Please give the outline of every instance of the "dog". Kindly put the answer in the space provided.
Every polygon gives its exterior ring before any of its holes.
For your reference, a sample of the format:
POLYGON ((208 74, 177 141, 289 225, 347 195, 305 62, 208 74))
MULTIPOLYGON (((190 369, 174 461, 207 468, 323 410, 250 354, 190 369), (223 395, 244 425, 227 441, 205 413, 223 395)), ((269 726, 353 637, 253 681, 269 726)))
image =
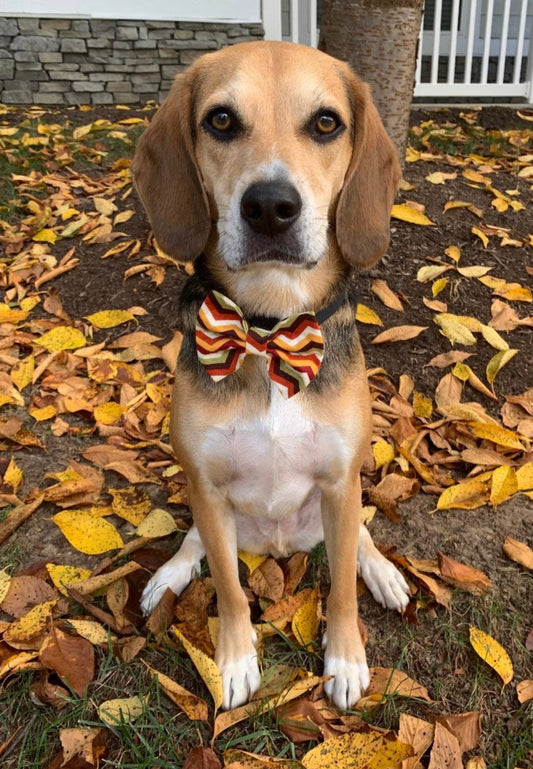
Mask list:
POLYGON ((364 361, 356 330, 352 272, 373 265, 388 248, 390 212, 401 175, 396 153, 372 103, 369 89, 345 64, 317 50, 296 44, 261 42, 239 44, 202 56, 174 80, 171 92, 138 142, 132 166, 133 179, 161 249, 182 261, 195 259, 195 272, 183 289, 178 312, 184 339, 179 355, 171 411, 171 444, 188 477, 188 493, 194 521, 179 550, 150 580, 140 602, 145 615, 153 610, 168 587, 178 596, 198 571, 205 554, 216 588, 220 625, 215 658, 223 680, 224 709, 244 704, 259 687, 260 675, 248 603, 238 579, 237 549, 280 557, 309 550, 324 539, 331 578, 324 649, 325 692, 340 709, 352 708, 369 684, 369 672, 357 620, 356 569, 380 605, 403 612, 410 590, 402 576, 374 545, 367 529, 360 522, 361 496, 360 469, 370 447, 371 405, 364 361))

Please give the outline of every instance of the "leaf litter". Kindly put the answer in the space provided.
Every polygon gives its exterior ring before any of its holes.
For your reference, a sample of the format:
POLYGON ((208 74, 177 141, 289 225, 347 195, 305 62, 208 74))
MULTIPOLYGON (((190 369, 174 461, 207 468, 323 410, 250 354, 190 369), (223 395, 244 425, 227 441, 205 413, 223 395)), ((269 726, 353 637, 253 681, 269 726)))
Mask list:
MULTIPOLYGON (((139 582, 158 566, 149 544, 187 526, 186 478, 168 448, 168 420, 173 368, 181 337, 168 328, 168 316, 138 302, 137 294, 148 298, 147 284, 164 293, 166 284, 191 272, 191 265, 175 265, 153 242, 132 191, 128 161, 144 115, 123 119, 119 109, 102 118, 51 123, 45 110, 6 111, 0 148, 11 167, 9 194, 0 213, 2 303, 0 307, 0 445, 6 458, 0 459, 0 542, 7 542, 43 511, 48 529, 56 524, 55 548, 69 564, 49 562, 30 577, 8 567, 0 577, 0 674, 12 682, 24 671, 57 676, 66 694, 90 692, 96 674, 94 650, 103 647, 129 663, 146 645, 146 633, 160 646, 189 653, 218 707, 221 695, 206 626, 216 635, 216 617, 206 615, 203 628, 170 597, 144 627, 138 611, 139 582), (101 285, 103 270, 125 277, 116 302, 74 287, 83 263, 92 265, 92 286, 101 285), (64 442, 81 442, 71 456, 61 452, 64 442), (41 459, 46 445, 55 446, 52 461, 41 459), (107 155, 117 142, 121 153, 113 160, 107 155), (132 294, 128 281, 136 281, 142 290, 132 294), (117 566, 116 557, 136 559, 117 566)), ((532 236, 526 225, 531 161, 525 152, 527 130, 493 132, 493 153, 448 156, 441 146, 449 133, 460 146, 464 124, 429 121, 415 128, 405 176, 415 164, 454 169, 424 172, 393 209, 393 252, 406 247, 416 258, 401 270, 405 282, 387 277, 387 261, 370 279, 361 276, 363 291, 357 314, 366 351, 374 414, 373 454, 364 467, 364 496, 386 520, 402 521, 402 502, 423 495, 435 516, 450 510, 477 510, 515 500, 527 506, 533 496, 533 388, 531 342, 524 334, 533 324, 531 272, 504 271, 496 253, 531 248, 532 236), (461 238, 436 232, 433 224, 454 221, 461 238), (432 187, 448 197, 439 210, 432 187), (411 358, 398 352, 408 340, 411 358), (377 337, 371 325, 385 327, 377 337)), ((463 753, 477 748, 481 734, 464 741, 464 722, 471 717, 478 725, 479 713, 438 715, 428 690, 398 669, 373 667, 371 686, 357 709, 364 713, 384 706, 392 697, 405 696, 432 706, 429 722, 401 713, 396 736, 353 715, 340 715, 323 699, 321 679, 299 664, 273 688, 271 682, 250 705, 209 718, 209 700, 148 665, 164 692, 190 718, 211 723, 214 735, 271 708, 312 731, 319 744, 288 763, 301 766, 388 766, 401 760, 410 768, 425 754, 432 768, 451 757, 460 767, 463 753)), ((314 650, 328 586, 299 587, 308 558, 297 555, 287 563, 240 554, 249 569, 250 598, 256 603, 261 656, 271 634, 290 647, 314 650)), ((406 616, 413 621, 451 603, 452 588, 479 596, 495 588, 485 572, 437 550, 418 560, 384 547, 412 584, 413 597, 406 616)), ((505 645, 478 628, 470 628, 472 647, 508 683, 514 668, 505 645)), ((60 735, 65 762, 77 753, 94 759, 107 751, 106 729, 60 735)), ((99 704, 100 719, 109 726, 140 718, 148 704, 143 694, 99 704)), ((501 544, 506 555, 524 569, 531 569, 531 547, 503 532, 501 544)), ((277 759, 236 751, 223 755, 227 765, 282 765, 277 759)), ((64 704, 42 677, 34 695, 53 708, 64 704)), ((529 700, 530 680, 516 682, 519 702, 529 700)), ((211 591, 201 605, 213 608, 211 591)))

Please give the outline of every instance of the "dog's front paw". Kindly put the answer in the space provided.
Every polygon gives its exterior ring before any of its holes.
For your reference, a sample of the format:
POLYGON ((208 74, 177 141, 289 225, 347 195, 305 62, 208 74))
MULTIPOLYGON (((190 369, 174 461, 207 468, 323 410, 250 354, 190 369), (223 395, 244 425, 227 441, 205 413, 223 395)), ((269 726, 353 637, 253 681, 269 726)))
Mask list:
POLYGON ((142 611, 145 616, 150 615, 161 599, 167 587, 178 597, 184 589, 199 572, 199 563, 186 560, 178 562, 171 558, 167 563, 160 567, 146 585, 141 596, 140 605, 142 611))
POLYGON ((379 552, 379 557, 368 557, 360 562, 360 574, 376 602, 388 609, 393 609, 402 613, 409 603, 410 591, 405 579, 396 567, 379 552))
POLYGON ((369 685, 369 669, 366 661, 356 662, 349 661, 344 657, 328 656, 326 651, 324 667, 324 674, 334 677, 324 683, 324 687, 326 694, 338 708, 343 710, 351 708, 357 703, 369 685))
POLYGON ((260 684, 260 673, 258 664, 257 652, 246 654, 236 659, 217 663, 222 677, 223 689, 223 709, 231 709, 237 707, 246 703, 257 690, 260 684))

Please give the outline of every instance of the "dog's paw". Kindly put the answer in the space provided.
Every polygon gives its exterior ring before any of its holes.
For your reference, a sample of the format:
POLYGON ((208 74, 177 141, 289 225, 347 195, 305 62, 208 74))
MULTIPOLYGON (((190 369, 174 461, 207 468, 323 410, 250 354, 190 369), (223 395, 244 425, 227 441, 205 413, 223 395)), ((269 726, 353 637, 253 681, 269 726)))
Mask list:
POLYGON ((379 557, 367 557, 360 564, 360 574, 371 593, 375 601, 385 608, 396 610, 400 613, 404 611, 408 604, 410 596, 409 588, 403 576, 391 562, 379 553, 379 557))
POLYGON ((370 678, 367 662, 352 662, 343 657, 328 656, 326 652, 324 667, 324 675, 334 676, 323 684, 327 697, 340 709, 345 710, 353 707, 358 701, 368 687, 370 678))
POLYGON ((150 615, 161 599, 167 587, 178 597, 191 581, 199 572, 199 563, 184 560, 177 562, 171 559, 161 567, 160 567, 147 584, 143 591, 140 602, 140 606, 142 611, 145 616, 150 615))
POLYGON ((223 709, 231 709, 237 707, 246 703, 259 687, 261 678, 258 664, 257 653, 255 652, 246 654, 234 660, 228 660, 224 662, 217 663, 222 677, 223 689, 223 709))

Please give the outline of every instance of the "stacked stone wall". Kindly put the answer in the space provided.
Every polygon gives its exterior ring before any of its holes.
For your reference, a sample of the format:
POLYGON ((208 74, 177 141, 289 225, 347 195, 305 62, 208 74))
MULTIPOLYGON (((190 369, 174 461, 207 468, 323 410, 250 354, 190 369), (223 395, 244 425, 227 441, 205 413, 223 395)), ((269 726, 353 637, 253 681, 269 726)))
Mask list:
POLYGON ((199 56, 208 51, 239 42, 257 40, 264 35, 260 24, 251 25, 162 21, 141 21, 20 17, 16 18, 1 17, 0 22, 0 102, 7 104, 64 104, 68 105, 133 104, 152 100, 161 101, 167 94, 175 74, 184 69, 199 56))

